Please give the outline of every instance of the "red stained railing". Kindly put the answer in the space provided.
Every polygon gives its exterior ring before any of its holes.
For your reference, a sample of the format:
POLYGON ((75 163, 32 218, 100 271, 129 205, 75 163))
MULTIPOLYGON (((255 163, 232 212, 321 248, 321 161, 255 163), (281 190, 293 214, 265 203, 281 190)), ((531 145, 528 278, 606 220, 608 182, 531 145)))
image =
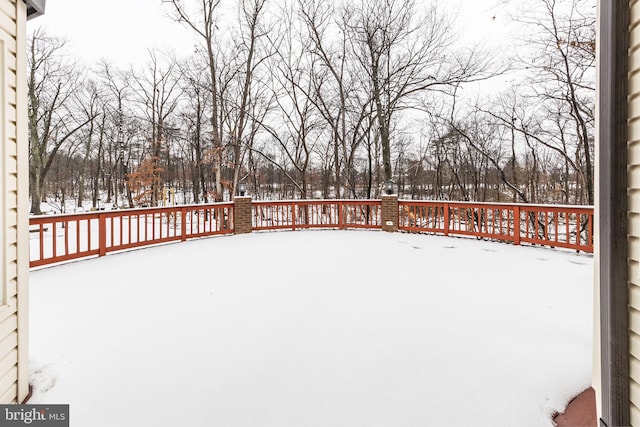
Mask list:
POLYGON ((233 203, 218 204, 107 211, 78 214, 30 217, 30 266, 34 267, 98 255, 103 256, 110 252, 120 251, 134 248, 221 234, 233 234, 233 203))
POLYGON ((528 243, 554 247, 561 247, 587 252, 593 252, 593 207, 545 205, 475 203, 460 202, 399 201, 399 229, 412 232, 421 232, 451 235, 472 236, 510 242, 515 244, 528 243))
MULTIPOLYGON (((215 235, 234 233, 234 203, 217 204, 106 211, 67 215, 30 217, 30 266, 35 267, 140 247, 215 235)), ((401 231, 477 237, 520 244, 525 243, 566 248, 593 253, 593 207, 572 206, 418 201, 401 201, 399 205, 398 226, 401 231)), ((320 228, 347 229, 382 229, 382 205, 380 200, 297 200, 293 201, 255 201, 252 205, 252 230, 290 230, 320 228)))
POLYGON ((351 228, 381 229, 381 200, 293 200, 291 201, 259 201, 253 202, 253 230, 269 230, 290 229, 288 230, 319 228, 336 228, 340 229, 351 228))

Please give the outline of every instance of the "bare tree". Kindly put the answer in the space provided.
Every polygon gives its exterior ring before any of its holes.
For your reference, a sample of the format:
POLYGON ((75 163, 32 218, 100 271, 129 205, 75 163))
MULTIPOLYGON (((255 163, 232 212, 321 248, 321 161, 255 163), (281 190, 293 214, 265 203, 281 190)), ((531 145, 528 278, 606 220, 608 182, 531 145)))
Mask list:
POLYGON ((141 107, 140 112, 149 127, 148 140, 150 144, 150 152, 145 160, 151 162, 147 169, 152 172, 150 204, 155 207, 159 200, 162 149, 163 150, 167 141, 177 130, 173 127, 172 118, 178 105, 178 100, 181 93, 177 76, 178 67, 174 58, 166 58, 165 64, 161 63, 156 51, 149 51, 150 59, 146 70, 142 73, 133 73, 133 90, 141 107))
POLYGON ((177 187, 188 201, 219 201, 234 193, 239 180, 252 181, 255 193, 267 197, 376 197, 385 179, 397 179, 399 193, 406 196, 466 200, 593 203, 594 68, 595 59, 594 12, 586 0, 534 0, 519 20, 532 30, 523 36, 529 48, 520 60, 520 83, 499 96, 481 95, 467 106, 458 92, 466 83, 494 76, 487 56, 474 49, 457 48, 453 23, 432 1, 400 0, 357 0, 353 1, 287 0, 275 9, 267 0, 238 0, 234 12, 222 8, 221 0, 162 0, 171 17, 191 29, 198 40, 193 56, 179 64, 155 51, 144 69, 122 71, 104 63, 92 71, 75 65, 66 53, 64 42, 37 31, 30 46, 29 102, 32 208, 36 214, 45 195, 57 197, 56 204, 76 197, 79 205, 90 195, 95 206, 101 196, 117 205, 133 205, 132 187, 144 190, 150 204, 159 203, 161 183, 177 187))
POLYGON ((204 82, 201 79, 202 72, 207 67, 199 61, 199 57, 195 56, 182 65, 182 79, 183 91, 187 98, 181 114, 184 137, 188 144, 190 156, 192 188, 195 203, 200 203, 201 199, 208 204, 208 185, 209 165, 205 161, 205 153, 208 148, 206 134, 209 129, 205 119, 211 99, 207 85, 208 80, 204 82))
POLYGON ((78 185, 77 206, 82 208, 85 195, 85 190, 86 178, 88 174, 92 157, 96 135, 98 132, 98 142, 97 152, 94 158, 95 167, 90 175, 92 182, 92 201, 94 209, 97 205, 98 181, 99 180, 102 152, 102 144, 104 132, 104 101, 102 97, 101 89, 98 85, 96 81, 88 80, 76 91, 74 96, 77 100, 79 107, 79 113, 90 120, 84 131, 78 133, 81 138, 81 142, 84 152, 79 174, 78 185), (102 115, 102 121, 96 120, 91 119, 102 115))
POLYGON ((72 96, 81 81, 81 68, 70 59, 65 49, 65 41, 48 35, 43 30, 36 30, 28 40, 27 57, 29 70, 28 81, 28 104, 30 163, 31 213, 42 214, 40 205, 45 195, 45 180, 58 151, 69 138, 93 120, 95 116, 80 116, 72 104, 72 96))
POLYGON ((105 95, 106 100, 105 111, 106 120, 105 127, 107 143, 105 154, 108 158, 103 162, 106 176, 106 184, 107 202, 113 202, 117 206, 119 204, 133 206, 132 195, 128 184, 129 164, 132 154, 134 142, 140 130, 133 111, 131 73, 115 69, 111 64, 102 63, 97 71, 99 77, 105 89, 105 95))
POLYGON ((192 30, 200 37, 205 49, 210 80, 211 112, 211 132, 215 166, 216 182, 215 195, 216 201, 221 201, 223 197, 222 178, 223 155, 222 132, 219 117, 219 93, 217 77, 218 73, 218 66, 216 62, 215 41, 217 27, 216 22, 220 0, 199 0, 200 4, 193 9, 189 9, 183 0, 163 0, 163 3, 169 4, 174 13, 173 17, 179 22, 183 23, 192 30))
POLYGON ((532 51, 532 56, 521 59, 532 74, 532 87, 535 91, 529 95, 543 101, 541 112, 540 127, 562 138, 562 143, 567 143, 566 159, 573 158, 578 170, 578 176, 585 191, 587 204, 594 204, 594 182, 593 161, 595 78, 595 7, 591 2, 584 0, 540 0, 530 4, 528 9, 519 20, 532 28, 531 34, 526 40, 532 51), (558 122, 558 117, 564 117, 568 120, 564 123, 558 122), (553 118, 545 123, 544 116, 553 118), (571 145, 574 151, 568 151, 571 145))
POLYGON ((333 4, 316 0, 298 0, 298 12, 309 33, 308 53, 318 62, 313 82, 313 92, 309 96, 326 125, 333 157, 332 162, 336 196, 340 197, 346 194, 345 187, 351 197, 357 197, 355 164, 357 160, 358 149, 368 136, 371 129, 370 125, 372 98, 359 76, 360 72, 352 47, 353 41, 348 27, 351 16, 350 10, 343 8, 336 8, 333 4))
POLYGON ((232 175, 231 192, 235 195, 235 190, 241 175, 246 153, 252 146, 258 127, 252 117, 263 117, 265 112, 256 110, 261 108, 256 92, 255 76, 258 68, 269 56, 261 47, 261 39, 265 39, 266 31, 262 25, 263 17, 265 10, 266 0, 240 0, 239 5, 239 30, 233 50, 233 57, 229 58, 232 66, 234 85, 235 90, 231 90, 225 103, 229 107, 228 122, 229 144, 232 151, 232 175))
POLYGON ((282 8, 280 36, 271 40, 273 55, 270 62, 272 99, 276 106, 268 118, 271 125, 265 120, 259 120, 260 127, 265 130, 270 140, 274 143, 282 155, 282 160, 278 162, 264 149, 253 150, 280 169, 296 188, 303 199, 308 197, 309 183, 309 170, 315 146, 319 141, 318 122, 314 105, 309 95, 312 91, 312 81, 315 73, 314 62, 306 53, 301 42, 305 36, 304 30, 294 23, 295 11, 290 4, 282 8))
POLYGON ((361 0, 354 5, 347 6, 350 18, 347 25, 351 35, 355 54, 374 102, 381 143, 385 181, 392 178, 391 149, 391 125, 395 114, 402 109, 409 108, 415 97, 427 91, 442 90, 461 82, 485 77, 486 64, 472 51, 462 56, 452 51, 452 23, 445 18, 433 4, 417 8, 414 0, 361 0))
POLYGON ((309 37, 309 43, 307 47, 309 54, 318 59, 321 66, 313 80, 314 85, 313 93, 308 94, 309 98, 314 104, 330 131, 333 159, 335 190, 337 198, 342 196, 342 173, 343 163, 347 158, 347 121, 346 117, 347 111, 347 34, 336 21, 336 12, 330 3, 313 0, 298 0, 297 9, 306 27, 309 37), (337 32, 339 37, 334 37, 337 32))

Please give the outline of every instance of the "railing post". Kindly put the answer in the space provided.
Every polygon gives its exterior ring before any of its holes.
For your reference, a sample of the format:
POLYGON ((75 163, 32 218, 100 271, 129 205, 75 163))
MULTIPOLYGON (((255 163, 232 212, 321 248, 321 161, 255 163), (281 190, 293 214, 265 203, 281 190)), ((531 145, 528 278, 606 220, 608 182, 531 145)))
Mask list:
POLYGON ((398 195, 381 195, 382 213, 382 230, 389 232, 398 232, 399 216, 399 206, 398 195))
POLYGON ((182 207, 181 210, 181 241, 184 241, 183 242, 187 240, 187 212, 186 207, 182 207))
POLYGON ((520 238, 521 238, 520 234, 521 230, 520 223, 520 206, 516 205, 515 204, 513 208, 514 216, 514 237, 513 235, 515 245, 520 245, 520 238))
POLYGON ((107 251, 107 242, 106 235, 107 237, 106 228, 106 214, 102 213, 104 214, 99 214, 98 218, 99 230, 99 256, 105 256, 107 251))
POLYGON ((233 210, 234 222, 234 234, 246 234, 252 232, 252 198, 249 196, 238 196, 233 198, 234 206, 233 210))
POLYGON ((296 216, 297 204, 294 202, 292 202, 291 205, 291 210, 292 226, 292 230, 295 231, 296 229, 296 216))
POLYGON ((338 207, 338 223, 339 229, 343 229, 344 228, 343 219, 343 204, 342 202, 338 202, 337 209, 338 207))
POLYGON ((450 219, 450 214, 449 205, 448 203, 444 203, 443 207, 444 215, 444 236, 448 236, 449 235, 450 219))

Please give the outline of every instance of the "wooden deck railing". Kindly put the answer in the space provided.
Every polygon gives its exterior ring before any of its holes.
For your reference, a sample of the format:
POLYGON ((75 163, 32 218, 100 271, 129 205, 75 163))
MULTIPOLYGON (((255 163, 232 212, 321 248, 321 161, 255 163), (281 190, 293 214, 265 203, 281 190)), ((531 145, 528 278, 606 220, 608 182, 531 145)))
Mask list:
MULTIPOLYGON (((211 204, 92 212, 79 214, 30 217, 30 266, 35 267, 140 247, 209 236, 234 233, 234 203, 211 204)), ((416 201, 399 200, 398 205, 398 227, 399 231, 478 237, 521 244, 525 243, 566 248, 587 252, 593 252, 593 207, 543 205, 416 201)), ((381 200, 297 200, 293 201, 254 201, 251 220, 253 230, 291 230, 321 228, 345 229, 349 228, 380 229, 390 218, 383 218, 381 200)))
POLYGON ((40 216, 30 218, 30 266, 34 267, 97 255, 103 256, 110 252, 120 251, 138 247, 154 245, 174 241, 184 241, 188 239, 223 234, 233 234, 233 203, 222 204, 183 206, 106 211, 64 215, 40 216))
POLYGON ((472 236, 510 242, 515 244, 528 243, 554 247, 561 247, 587 252, 593 252, 593 207, 571 206, 516 204, 503 204, 456 202, 400 201, 399 229, 414 232, 423 232, 449 235, 472 236))
POLYGON ((340 229, 351 228, 381 229, 381 200, 293 200, 291 201, 253 201, 253 229, 257 231, 262 230, 326 228, 336 228, 340 229))

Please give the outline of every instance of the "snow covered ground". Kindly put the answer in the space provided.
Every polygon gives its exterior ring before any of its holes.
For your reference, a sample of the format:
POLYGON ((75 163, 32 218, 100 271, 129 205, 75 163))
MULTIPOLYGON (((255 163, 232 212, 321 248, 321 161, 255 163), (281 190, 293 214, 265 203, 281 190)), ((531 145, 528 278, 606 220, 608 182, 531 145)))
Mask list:
POLYGON ((31 272, 31 374, 36 391, 30 403, 70 403, 72 427, 207 426, 552 426, 551 415, 563 409, 571 397, 590 385, 592 342, 592 256, 570 252, 465 239, 369 231, 300 231, 221 237, 146 249, 31 272))

